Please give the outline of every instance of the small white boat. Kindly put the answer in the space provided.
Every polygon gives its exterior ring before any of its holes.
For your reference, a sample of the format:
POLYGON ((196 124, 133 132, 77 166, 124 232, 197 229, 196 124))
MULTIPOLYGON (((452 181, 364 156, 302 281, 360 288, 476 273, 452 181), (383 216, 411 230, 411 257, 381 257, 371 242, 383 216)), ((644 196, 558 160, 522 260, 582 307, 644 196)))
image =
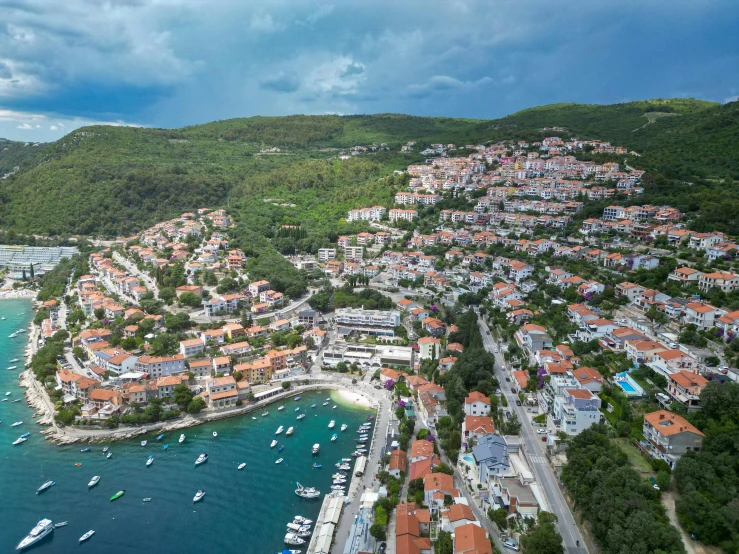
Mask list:
POLYGON ((346 483, 346 479, 344 478, 337 478, 332 481, 332 482, 334 485, 338 485, 346 483))
POLYGON ((179 443, 183 443, 185 440, 185 435, 183 434, 181 434, 179 438, 179 443))
POLYGON ((11 394, 11 392, 9 391, 5 393, 5 396, 10 396, 11 394))
POLYGON ((319 453, 320 449, 320 444, 316 443, 317 444, 314 444, 312 448, 312 452, 314 455, 319 453))
POLYGON ((204 453, 203 453, 196 459, 195 464, 196 466, 205 463, 208 459, 208 455, 204 453))
POLYGON ((279 442, 275 439, 271 442, 270 447, 270 448, 274 448, 278 443, 279 442))
POLYGON ((327 401, 325 402, 321 405, 326 406, 330 403, 327 401))
POLYGON ((140 443, 142 447, 145 447, 146 446, 148 441, 146 440, 142 440, 144 441, 140 441, 142 442, 140 443))
POLYGON ((335 420, 331 420, 328 426, 329 430, 330 429, 334 428, 336 424, 335 420))
POLYGON ((237 468, 237 470, 242 470, 246 467, 246 463, 241 463, 237 468))
POLYGON ((313 522, 313 520, 308 519, 302 516, 298 516, 300 515, 294 517, 294 523, 301 525, 311 525, 313 522))
POLYGON ((300 420, 306 417, 307 416, 303 413, 299 414, 301 415, 298 415, 296 419, 299 420, 300 420))
POLYGON ((146 463, 146 465, 147 467, 153 464, 154 459, 153 455, 150 455, 147 460, 146 463))
POLYGON ((79 538, 79 541, 80 543, 85 541, 91 538, 95 533, 95 531, 94 530, 90 530, 87 532, 79 538))
POLYGON ((56 484, 55 482, 50 480, 41 485, 37 490, 36 494, 39 494, 45 491, 56 484))
POLYGON ((7 370, 13 370, 17 369, 17 366, 16 365, 12 365, 7 368, 7 370))
POLYGON ((275 435, 278 435, 282 433, 284 429, 284 427, 283 426, 279 426, 279 427, 275 433, 275 435))
MULTIPOLYGON (((16 363, 20 361, 20 359, 18 358, 14 358, 10 360, 10 363, 16 363)), ((3 319, 5 319, 4 317, 3 319)))
POLYGON ((284 406, 280 406, 279 408, 278 406, 278 411, 280 411, 284 410, 284 406))
POLYGON ((279 464, 283 462, 283 458, 280 458, 275 461, 275 464, 279 464))
POLYGON ((15 421, 11 426, 11 427, 15 427, 23 424, 23 421, 15 421))
POLYGON ((193 499, 193 503, 201 501, 204 496, 206 495, 206 491, 201 489, 200 491, 199 489, 193 499))
POLYGON ((294 431, 294 427, 289 427, 286 433, 286 436, 288 436, 292 435, 294 431))
POLYGON ((332 485, 331 488, 331 490, 345 490, 346 488, 345 486, 337 485, 332 485))
POLYGON ((55 524, 54 523, 54 528, 60 528, 65 526, 69 523, 66 521, 62 521, 64 522, 59 522, 55 524))
POLYGON ((333 409, 337 409, 337 406, 335 405, 331 408, 333 409))
POLYGON ((268 416, 268 411, 266 411, 262 413, 261 416, 264 417, 268 416))
POLYGON ((299 483, 297 483, 297 488, 295 491, 296 495, 306 498, 311 499, 320 497, 321 492, 313 487, 304 487, 299 483))
POLYGON ((257 418, 252 416, 252 420, 257 420, 257 418))
POLYGON ((305 544, 305 540, 301 538, 295 533, 287 533, 284 538, 284 542, 289 545, 301 545, 305 544))
POLYGON ((107 453, 109 449, 109 446, 105 446, 102 451, 103 453, 107 453))
POLYGON ((16 400, 12 400, 11 403, 16 403, 21 401, 21 399, 14 399, 16 400))
POLYGON ((348 425, 346 424, 342 424, 340 429, 341 429, 342 432, 346 430, 348 427, 348 425))
POLYGON ((326 402, 328 402, 332 399, 329 397, 327 399, 326 397, 326 402))
POLYGON ((23 437, 19 437, 19 438, 15 440, 12 444, 15 445, 21 444, 27 440, 27 438, 23 437))
POLYGON ((216 431, 213 431, 212 436, 215 438, 217 438, 218 435, 216 431))
POLYGON ((143 502, 151 502, 152 500, 152 498, 145 498, 144 497, 143 502))
POLYGON ((100 476, 94 476, 88 484, 88 488, 91 488, 98 484, 99 480, 100 480, 100 476))
POLYGON ((333 442, 335 442, 337 440, 338 436, 337 434, 334 434, 332 435, 330 440, 333 442))
POLYGON ((106 459, 108 459, 112 457, 112 452, 108 452, 106 456, 106 459))

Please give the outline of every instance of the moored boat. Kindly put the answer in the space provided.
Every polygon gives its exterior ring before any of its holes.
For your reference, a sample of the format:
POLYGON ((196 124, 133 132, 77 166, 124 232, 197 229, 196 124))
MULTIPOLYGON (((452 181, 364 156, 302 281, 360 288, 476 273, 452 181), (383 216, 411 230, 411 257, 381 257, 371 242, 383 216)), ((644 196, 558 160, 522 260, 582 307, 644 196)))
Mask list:
POLYGON ((47 519, 43 519, 36 524, 36 525, 27 536, 22 539, 17 545, 16 550, 22 550, 31 546, 41 540, 54 530, 54 527, 51 520, 47 519))
POLYGON ((89 539, 95 534, 95 530, 89 530, 83 535, 79 538, 79 542, 81 543, 89 539))
POLYGON ((311 405, 311 408, 316 408, 317 404, 316 405, 315 403, 311 405))
POLYGON ((278 411, 280 411, 284 410, 284 406, 279 406, 278 409, 278 411))
POLYGON ((91 451, 91 447, 88 446, 88 447, 83 448, 79 451, 82 452, 87 452, 91 451))
POLYGON ((333 442, 337 440, 338 436, 338 435, 334 433, 331 437, 331 442, 333 442))
POLYGON ((202 490, 198 490, 196 494, 193 498, 193 503, 201 501, 206 494, 206 491, 201 489, 202 490))
POLYGON ((336 423, 335 420, 331 420, 328 426, 329 430, 330 429, 334 428, 336 423))
POLYGON ((106 459, 110 459, 112 456, 112 452, 108 452, 106 456, 106 459))
POLYGON ((146 446, 148 442, 147 440, 142 440, 144 441, 140 441, 142 442, 140 443, 142 447, 145 447, 146 446))
POLYGON ((54 528, 60 528, 65 526, 69 523, 66 521, 62 521, 64 522, 59 522, 55 524, 54 523, 54 528))
POLYGON ((286 436, 288 436, 292 435, 294 431, 294 427, 290 426, 292 427, 289 427, 286 433, 286 436))
POLYGON ((246 467, 246 463, 243 463, 242 461, 242 463, 238 465, 237 470, 242 470, 246 467))
POLYGON ((215 438, 217 438, 218 434, 216 431, 213 431, 212 436, 215 438))
POLYGON ((342 432, 346 430, 348 427, 348 425, 346 424, 342 424, 340 429, 341 429, 342 432))
POLYGON ((125 490, 121 490, 116 493, 110 498, 110 501, 114 501, 120 498, 125 494, 125 490))
POLYGON ((145 498, 144 497, 143 502, 151 502, 152 500, 152 498, 147 498, 149 497, 145 498))
POLYGON ((25 437, 20 437, 17 439, 11 444, 16 445, 17 445, 27 441, 27 438, 25 437))
POLYGON ((279 442, 275 439, 271 441, 270 448, 274 448, 278 443, 279 442))
POLYGON ((312 467, 315 468, 321 468, 322 466, 321 464, 317 463, 313 463, 312 467))
POLYGON ((296 419, 299 420, 300 420, 306 417, 304 413, 300 413, 302 414, 298 415, 296 419))
POLYGON ((163 432, 162 434, 160 434, 156 437, 156 441, 161 441, 164 436, 163 432))
POLYGON ((208 454, 203 453, 199 455, 200 456, 196 459, 195 464, 196 466, 200 465, 208 461, 208 454))
POLYGON ((296 495, 306 498, 311 499, 316 498, 320 496, 320 491, 312 487, 307 487, 309 488, 304 487, 299 483, 297 483, 297 488, 295 491, 296 495))
POLYGON ((268 411, 266 411, 262 413, 261 416, 264 417, 268 416, 268 411))
POLYGON ((185 440, 185 435, 183 434, 181 434, 178 441, 180 444, 184 442, 185 440))
POLYGON ((302 516, 299 516, 299 515, 294 517, 294 523, 296 523, 300 525, 311 525, 313 522, 313 520, 308 519, 302 516))
POLYGON ((150 455, 147 460, 146 462, 146 466, 148 467, 153 464, 154 458, 154 456, 152 455, 150 455))
POLYGON ((37 489, 36 494, 39 494, 47 490, 56 484, 55 481, 53 481, 49 480, 43 484, 37 489))
POLYGON ((301 545, 305 544, 305 540, 300 537, 294 533, 287 533, 284 538, 284 543, 291 545, 301 545))
POLYGON ((300 407, 298 407, 300 406, 296 407, 294 411, 296 412, 300 411, 300 407))
POLYGON ((275 464, 279 464, 283 462, 283 458, 280 458, 275 461, 275 464))
POLYGON ((279 426, 276 432, 275 431, 275 435, 278 435, 282 433, 284 429, 284 427, 283 426, 279 426))
POLYGON ((10 426, 13 427, 19 426, 23 424, 23 421, 16 421, 10 426))
POLYGON ((164 451, 168 450, 168 445, 166 442, 163 446, 163 450, 166 450, 164 451))
POLYGON ((327 401, 325 402, 321 405, 326 406, 330 403, 327 401))
POLYGON ((88 488, 91 488, 98 484, 100 479, 100 476, 94 476, 88 484, 88 488))
POLYGON ((314 444, 312 448, 312 452, 314 455, 319 453, 320 449, 320 444, 316 443, 317 444, 314 444))

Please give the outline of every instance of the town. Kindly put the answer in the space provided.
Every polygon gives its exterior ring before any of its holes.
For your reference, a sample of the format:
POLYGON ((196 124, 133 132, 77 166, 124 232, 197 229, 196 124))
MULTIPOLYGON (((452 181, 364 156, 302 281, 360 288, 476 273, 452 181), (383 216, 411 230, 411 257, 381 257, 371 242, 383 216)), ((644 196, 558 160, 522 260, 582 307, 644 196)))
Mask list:
MULTIPOLYGON (((484 554, 518 548, 556 528, 568 551, 585 552, 603 538, 594 533, 586 541, 573 516, 575 470, 567 467, 580 435, 591 429, 607 430, 653 496, 646 499, 661 508, 659 491, 675 488, 672 474, 683 454, 700 451, 705 435, 689 419, 702 410, 702 393, 738 381, 739 278, 736 239, 718 231, 695 232, 679 209, 640 203, 645 172, 615 161, 628 150, 603 141, 551 138, 473 145, 434 144, 421 153, 428 159, 401 172, 407 187, 394 192, 394 205, 357 206, 345 215, 347 232, 331 246, 284 256, 307 279, 307 293, 292 298, 285 288, 249 271, 249 255, 231 245, 232 215, 224 208, 200 208, 116 241, 97 241, 66 282, 65 291, 38 303, 36 353, 30 366, 55 408, 54 425, 91 431, 151 425, 188 417, 221 417, 250 411, 252 406, 319 378, 363 387, 391 412, 386 429, 380 429, 376 474, 357 505, 362 515, 351 534, 365 539, 346 542, 345 554, 386 551, 401 554, 484 554), (592 204, 606 200, 612 204, 593 214, 592 204)), ((332 545, 318 542, 311 552, 328 552, 332 545)), ((300 227, 282 226, 277 232, 296 233, 300 227)))

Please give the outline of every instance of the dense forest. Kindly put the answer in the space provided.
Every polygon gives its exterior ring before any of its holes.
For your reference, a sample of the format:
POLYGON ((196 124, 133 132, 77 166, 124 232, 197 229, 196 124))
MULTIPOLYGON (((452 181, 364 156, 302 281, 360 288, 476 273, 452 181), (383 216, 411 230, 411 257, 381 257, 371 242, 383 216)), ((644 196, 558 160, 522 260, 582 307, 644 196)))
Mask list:
MULTIPOLYGON (((417 152, 432 142, 463 144, 518 138, 536 139, 553 134, 607 140, 638 152, 625 160, 632 166, 652 169, 645 199, 670 203, 687 212, 700 210, 699 226, 718 226, 730 232, 738 228, 739 192, 733 183, 739 176, 739 105, 680 100, 653 100, 611 105, 559 104, 534 108, 491 121, 394 115, 258 117, 223 121, 173 130, 96 126, 78 129, 54 143, 35 146, 5 141, 0 152, 0 169, 21 168, 0 182, 0 229, 46 235, 126 235, 185 211, 205 206, 231 207, 254 233, 270 237, 276 224, 301 222, 308 229, 300 248, 316 249, 336 235, 354 230, 339 220, 349 208, 378 203, 389 204, 395 189, 403 184, 392 172, 424 159, 417 153, 399 153, 399 146, 414 139, 417 152), (338 154, 354 145, 387 144, 386 148, 340 161, 338 154), (566 127, 564 131, 543 130, 552 126, 566 127)), ((276 246, 284 254, 295 246, 289 238, 276 246)))

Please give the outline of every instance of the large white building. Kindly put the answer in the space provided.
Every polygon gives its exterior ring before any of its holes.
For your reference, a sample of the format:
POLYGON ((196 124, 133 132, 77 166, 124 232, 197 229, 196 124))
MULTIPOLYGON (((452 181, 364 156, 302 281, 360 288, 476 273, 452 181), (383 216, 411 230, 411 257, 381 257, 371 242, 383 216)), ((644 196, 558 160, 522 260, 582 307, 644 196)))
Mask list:
POLYGON ((394 328, 400 325, 400 312, 396 311, 366 310, 362 308, 341 308, 336 310, 335 319, 338 330, 341 335, 346 335, 353 331, 356 331, 372 335, 394 336, 394 328))
POLYGON ((561 431, 571 435, 576 435, 593 425, 600 423, 602 416, 600 412, 601 399, 586 388, 567 388, 562 390, 555 396, 551 412, 548 417, 548 424, 556 433, 561 431))

